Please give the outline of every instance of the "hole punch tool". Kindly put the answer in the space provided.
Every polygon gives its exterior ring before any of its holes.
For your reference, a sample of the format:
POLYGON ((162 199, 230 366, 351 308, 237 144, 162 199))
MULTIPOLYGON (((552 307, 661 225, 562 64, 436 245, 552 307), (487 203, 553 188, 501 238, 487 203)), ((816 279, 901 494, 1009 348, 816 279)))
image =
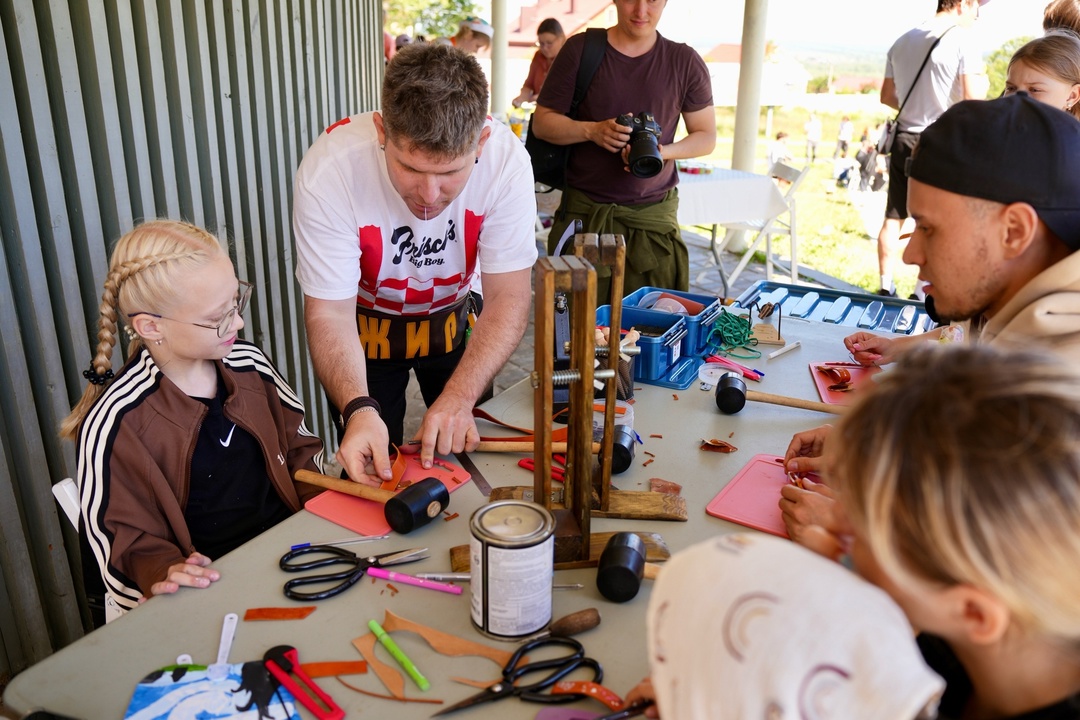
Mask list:
POLYGON ((264 666, 276 680, 293 694, 295 698, 309 710, 319 720, 340 720, 346 716, 344 710, 303 671, 296 648, 288 645, 281 645, 272 648, 264 654, 264 666), (303 686, 293 679, 294 675, 302 682, 303 686))
POLYGON ((324 545, 314 545, 289 551, 280 559, 279 566, 283 571, 295 573, 340 565, 346 566, 345 570, 295 577, 284 584, 284 595, 292 600, 309 601, 322 600, 336 596, 356 584, 364 575, 369 568, 390 566, 418 561, 429 557, 428 548, 417 548, 366 557, 362 557, 339 547, 324 545), (329 586, 322 589, 308 591, 298 589, 310 585, 329 586))
POLYGON ((604 670, 596 660, 586 657, 583 646, 574 638, 549 636, 524 643, 508 661, 502 672, 502 679, 481 692, 436 713, 432 717, 443 716, 478 705, 517 696, 524 701, 546 704, 562 704, 576 701, 590 696, 582 693, 552 694, 542 692, 552 687, 565 677, 582 667, 592 670, 593 674, 592 682, 598 684, 602 682, 604 670), (564 647, 572 651, 569 655, 521 664, 525 656, 543 647, 564 647), (536 682, 518 685, 517 681, 528 675, 548 671, 552 671, 536 682))

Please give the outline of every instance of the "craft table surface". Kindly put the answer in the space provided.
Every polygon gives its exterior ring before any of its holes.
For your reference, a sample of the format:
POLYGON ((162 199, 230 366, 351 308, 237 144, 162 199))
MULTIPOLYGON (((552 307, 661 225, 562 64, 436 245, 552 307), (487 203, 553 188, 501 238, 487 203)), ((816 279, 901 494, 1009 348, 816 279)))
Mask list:
MULTIPOLYGON (((301 605, 283 597, 281 586, 288 576, 277 568, 278 558, 294 543, 340 539, 352 533, 303 511, 214 563, 223 578, 208 590, 190 590, 153 598, 145 605, 17 675, 6 689, 3 702, 20 713, 43 707, 71 717, 93 719, 122 718, 137 680, 188 652, 198 664, 214 661, 223 615, 255 607, 301 605)), ((819 413, 751 402, 736 416, 724 416, 716 410, 712 393, 693 387, 681 392, 637 383, 634 425, 644 441, 630 470, 614 478, 613 485, 624 490, 646 490, 651 476, 681 483, 689 510, 688 523, 593 519, 593 531, 639 530, 661 533, 672 553, 717 534, 749 530, 706 515, 706 505, 756 453, 783 454, 792 434, 835 419, 819 413), (739 451, 723 455, 697 450, 702 437, 729 440, 739 451), (655 462, 643 468, 644 449, 655 454, 655 462)), ((469 592, 456 596, 404 586, 392 597, 384 582, 365 579, 344 594, 315 604, 319 608, 303 621, 240 622, 229 661, 258 660, 272 645, 287 644, 297 647, 302 662, 360 660, 351 640, 366 633, 369 619, 382 619, 384 610, 473 640, 512 649, 513 645, 486 639, 470 625, 469 592)), ((648 581, 634 600, 620 605, 605 600, 595 588, 595 569, 557 571, 557 583, 583 583, 585 589, 554 591, 553 618, 589 607, 600 609, 601 626, 578 637, 589 655, 603 663, 605 685, 624 696, 648 671, 644 617, 649 598, 648 581)), ((816 400, 818 395, 807 371, 807 362, 846 360, 842 339, 852 329, 791 318, 782 323, 786 341, 802 340, 802 347, 771 361, 764 358, 742 362, 767 372, 762 383, 747 383, 755 389, 816 400)), ((460 515, 449 523, 440 518, 412 534, 349 548, 371 554, 416 547, 430 547, 431 558, 398 569, 410 573, 450 570, 448 548, 469 542, 468 518, 485 500, 473 486, 453 493, 449 509, 460 515)), ((487 659, 441 657, 412 633, 398 632, 394 639, 433 684, 423 697, 443 699, 451 705, 476 691, 448 679, 452 676, 495 679, 498 669, 487 659)), ((317 680, 352 717, 428 718, 440 705, 396 703, 358 695, 331 678, 317 680)), ((484 406, 489 412, 516 425, 532 426, 532 390, 524 381, 495 397, 484 406)), ((517 466, 518 455, 474 454, 471 458, 493 486, 531 484, 531 475, 517 466)), ((460 712, 462 720, 489 718, 533 718, 543 706, 509 699, 460 712)), ((369 691, 387 692, 371 671, 346 680, 369 691)), ((588 699, 575 706, 597 712, 604 707, 588 699)), ((407 696, 422 696, 407 679, 407 696)), ((378 656, 393 663, 381 647, 378 656)))
POLYGON ((711 172, 704 174, 679 173, 679 202, 678 217, 681 225, 708 225, 747 222, 775 217, 787 209, 783 196, 773 179, 765 175, 723 168, 713 168, 711 172))

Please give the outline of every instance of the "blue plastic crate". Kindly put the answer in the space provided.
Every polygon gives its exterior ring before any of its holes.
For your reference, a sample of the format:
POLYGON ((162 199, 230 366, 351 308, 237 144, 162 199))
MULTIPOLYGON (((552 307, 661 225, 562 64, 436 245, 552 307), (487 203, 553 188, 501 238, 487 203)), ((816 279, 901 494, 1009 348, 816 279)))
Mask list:
POLYGON ((722 303, 718 297, 653 287, 643 287, 626 296, 623 301, 624 311, 631 306, 645 313, 669 314, 659 311, 639 307, 639 302, 650 292, 662 292, 696 302, 706 306, 701 312, 691 316, 684 316, 687 332, 682 342, 682 354, 689 356, 702 356, 708 348, 707 341, 710 327, 721 313, 722 303))
MULTIPOLYGON (((685 318, 679 315, 624 307, 622 311, 621 326, 625 330, 647 326, 664 329, 660 336, 643 336, 637 341, 641 351, 634 361, 634 381, 681 389, 689 388, 697 378, 697 367, 702 361, 696 358, 682 356, 681 343, 687 334, 685 318)), ((596 322, 597 326, 608 326, 610 322, 610 305, 597 307, 596 322)))

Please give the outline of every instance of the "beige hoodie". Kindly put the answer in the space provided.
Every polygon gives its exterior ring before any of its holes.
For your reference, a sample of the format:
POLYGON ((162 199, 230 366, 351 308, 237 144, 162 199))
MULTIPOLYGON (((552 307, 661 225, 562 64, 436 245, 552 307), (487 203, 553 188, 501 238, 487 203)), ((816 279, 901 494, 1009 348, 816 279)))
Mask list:
POLYGON ((1048 349, 1066 360, 1080 362, 1080 251, 1051 266, 1035 277, 1012 298, 1003 309, 987 322, 980 332, 971 330, 974 341, 1005 347, 1029 347, 1033 344, 1048 349))

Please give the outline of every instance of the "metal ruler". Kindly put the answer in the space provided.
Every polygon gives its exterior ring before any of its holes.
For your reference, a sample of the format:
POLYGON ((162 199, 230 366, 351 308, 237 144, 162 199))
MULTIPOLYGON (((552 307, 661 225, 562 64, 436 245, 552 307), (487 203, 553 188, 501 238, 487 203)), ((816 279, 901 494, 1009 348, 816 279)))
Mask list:
POLYGON ((489 497, 492 491, 492 487, 466 452, 453 454, 463 468, 470 473, 473 482, 484 497, 489 497))

